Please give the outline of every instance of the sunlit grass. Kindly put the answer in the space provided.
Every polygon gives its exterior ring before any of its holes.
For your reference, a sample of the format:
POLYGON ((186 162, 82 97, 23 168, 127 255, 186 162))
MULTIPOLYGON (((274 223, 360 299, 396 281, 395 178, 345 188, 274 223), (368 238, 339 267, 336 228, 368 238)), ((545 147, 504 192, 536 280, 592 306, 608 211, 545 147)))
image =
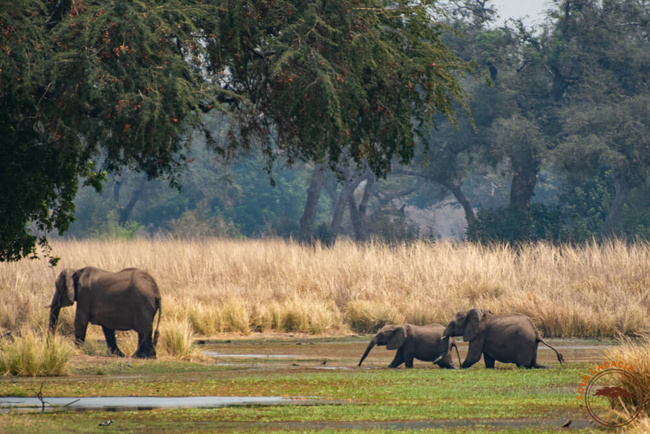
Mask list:
MULTIPOLYGON (((59 266, 51 269, 44 259, 0 264, 0 329, 15 331, 25 326, 34 328, 47 323, 48 305, 52 297, 56 275, 64 268, 78 268, 90 265, 113 271, 128 267, 138 267, 149 271, 157 281, 163 296, 162 327, 180 322, 188 323, 196 335, 209 336, 225 333, 247 334, 262 331, 274 331, 335 334, 373 331, 387 322, 446 323, 455 312, 475 307, 487 308, 496 313, 520 312, 529 315, 545 336, 595 337, 642 333, 650 328, 650 249, 647 243, 628 244, 620 242, 576 247, 535 244, 516 249, 505 246, 419 242, 407 245, 389 246, 381 244, 360 245, 343 241, 331 248, 303 246, 282 240, 223 240, 183 241, 171 239, 124 241, 53 241, 54 253, 62 258, 59 266)), ((61 309, 61 333, 72 335, 73 307, 61 309)), ((102 338, 101 328, 89 327, 90 336, 102 338)))
POLYGON ((35 332, 26 328, 17 337, 0 339, 0 375, 7 374, 18 376, 55 376, 67 374, 67 364, 74 352, 72 345, 62 336, 46 336, 43 331, 35 332))
POLYGON ((157 350, 159 356, 166 356, 173 359, 189 361, 202 359, 201 351, 196 344, 194 340, 195 334, 191 326, 186 322, 181 322, 173 323, 168 322, 160 331, 157 350))
MULTIPOLYGON (((647 417, 650 412, 650 397, 647 395, 650 390, 650 338, 646 336, 638 342, 634 342, 629 339, 623 339, 622 345, 608 349, 606 352, 606 357, 611 360, 622 361, 633 366, 633 376, 631 377, 622 375, 617 378, 617 382, 623 389, 631 391, 641 391, 646 394, 643 408, 638 419, 625 429, 629 432, 640 433, 645 433, 650 432, 650 418, 647 417)), ((630 414, 623 414, 619 416, 624 420, 629 418, 630 414)))

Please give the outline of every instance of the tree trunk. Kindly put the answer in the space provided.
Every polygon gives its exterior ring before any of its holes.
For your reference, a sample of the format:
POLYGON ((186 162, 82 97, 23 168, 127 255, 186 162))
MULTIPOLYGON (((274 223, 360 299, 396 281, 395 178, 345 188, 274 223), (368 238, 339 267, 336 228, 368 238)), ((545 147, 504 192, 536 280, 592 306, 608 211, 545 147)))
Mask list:
POLYGON ((147 180, 147 175, 143 176, 139 185, 133 193, 131 198, 124 208, 120 209, 119 224, 123 225, 127 222, 134 207, 145 188, 147 180))
POLYGON ((622 175, 616 170, 612 170, 612 177, 615 189, 615 196, 611 204, 604 224, 603 233, 604 236, 609 237, 613 236, 615 227, 620 217, 629 189, 622 175))
POLYGON ((320 196, 323 184, 323 169, 322 165, 317 165, 314 170, 310 184, 307 191, 307 198, 304 211, 299 221, 299 233, 298 237, 300 242, 308 243, 313 241, 313 231, 312 226, 316 216, 320 196))
POLYGON ((511 185, 510 202, 510 208, 526 210, 530 207, 530 203, 533 196, 539 169, 539 161, 527 153, 523 155, 511 155, 511 161, 513 176, 511 185))
POLYGON ((366 240, 366 236, 365 234, 364 227, 360 213, 355 200, 354 195, 350 195, 348 202, 348 207, 350 215, 350 219, 353 227, 355 241, 361 242, 366 240))
POLYGON ((368 240, 367 219, 367 215, 366 215, 369 198, 376 178, 372 172, 367 171, 364 178, 366 183, 360 204, 357 206, 354 194, 350 195, 348 206, 350 214, 350 218, 353 228, 356 242, 364 242, 368 240))
POLYGON ((457 182, 450 180, 442 182, 442 185, 450 191, 461 205, 464 209, 467 225, 469 226, 475 223, 476 219, 473 207, 468 199, 464 194, 460 186, 457 182))
POLYGON ((365 174, 352 178, 347 168, 344 172, 344 176, 345 182, 336 204, 334 210, 330 227, 330 231, 334 240, 338 235, 343 218, 343 216, 346 206, 348 206, 350 198, 363 179, 365 178, 365 174))

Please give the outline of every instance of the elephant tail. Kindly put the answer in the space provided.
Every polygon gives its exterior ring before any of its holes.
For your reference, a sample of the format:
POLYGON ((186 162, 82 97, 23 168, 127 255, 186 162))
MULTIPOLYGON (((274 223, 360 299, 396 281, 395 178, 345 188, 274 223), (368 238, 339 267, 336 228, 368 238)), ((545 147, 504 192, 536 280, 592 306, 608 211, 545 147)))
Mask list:
POLYGON ((161 309, 161 303, 160 298, 156 298, 156 309, 158 312, 158 320, 155 332, 154 331, 153 342, 152 341, 154 349, 157 345, 158 340, 159 336, 159 328, 161 317, 162 312, 161 309))
POLYGON ((563 363, 564 359, 563 355, 559 352, 552 346, 546 342, 542 339, 538 337, 538 342, 540 342, 542 343, 553 350, 556 354, 558 359, 561 365, 563 363))

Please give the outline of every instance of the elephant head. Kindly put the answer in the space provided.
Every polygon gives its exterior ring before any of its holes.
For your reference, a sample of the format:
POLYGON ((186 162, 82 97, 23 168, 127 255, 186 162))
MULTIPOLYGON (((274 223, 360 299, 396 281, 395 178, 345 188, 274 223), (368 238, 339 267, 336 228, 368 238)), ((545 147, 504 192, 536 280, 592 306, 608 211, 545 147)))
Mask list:
POLYGON ((69 269, 65 269, 60 273, 55 282, 55 286, 56 290, 50 305, 50 312, 49 327, 53 331, 56 326, 61 308, 64 307, 73 305, 75 300, 75 280, 74 276, 75 270, 69 269))
POLYGON ((398 349, 404 345, 409 334, 409 329, 408 325, 386 325, 380 329, 370 342, 361 358, 358 366, 360 366, 369 353, 372 348, 376 345, 382 346, 385 345, 388 350, 398 349))
POLYGON ((478 333, 480 324, 481 321, 486 314, 491 312, 490 310, 486 310, 475 308, 468 311, 460 312, 456 313, 445 329, 443 334, 443 338, 449 337, 462 336, 464 341, 468 342, 474 339, 478 333))

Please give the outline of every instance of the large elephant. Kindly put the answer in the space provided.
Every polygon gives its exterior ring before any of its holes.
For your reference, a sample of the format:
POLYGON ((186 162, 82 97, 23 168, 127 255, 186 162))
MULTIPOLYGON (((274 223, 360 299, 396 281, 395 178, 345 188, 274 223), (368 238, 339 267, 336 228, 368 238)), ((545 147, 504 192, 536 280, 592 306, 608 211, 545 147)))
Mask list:
POLYGON ((414 358, 424 361, 434 361, 442 368, 454 368, 449 348, 455 347, 460 364, 460 358, 456 344, 453 338, 441 339, 445 327, 437 323, 423 326, 405 325, 386 325, 379 330, 368 345, 358 365, 359 367, 375 345, 385 345, 388 350, 398 349, 395 357, 388 368, 396 368, 404 362, 407 368, 412 368, 414 358))
POLYGON ((452 319, 444 330, 444 337, 463 336, 463 340, 469 343, 468 353, 461 367, 468 368, 480 360, 482 354, 487 368, 492 369, 495 365, 495 360, 505 363, 515 363, 518 367, 533 368, 544 368, 536 362, 538 346, 540 342, 554 350, 560 363, 564 360, 562 355, 554 348, 543 340, 531 319, 523 314, 497 315, 488 310, 476 309, 458 312, 452 319))
POLYGON ((55 282, 56 290, 50 306, 50 315, 49 324, 50 330, 54 332, 61 307, 70 306, 77 302, 74 324, 75 332, 75 342, 80 345, 84 342, 88 323, 101 325, 110 353, 125 357, 116 344, 115 330, 135 330, 138 334, 138 347, 134 356, 142 358, 156 358, 155 347, 157 343, 160 318, 159 314, 155 333, 152 340, 153 321, 156 314, 161 308, 161 296, 157 285, 152 276, 146 272, 135 268, 128 268, 115 273, 106 271, 93 267, 87 267, 79 270, 66 269, 61 272, 55 282))

